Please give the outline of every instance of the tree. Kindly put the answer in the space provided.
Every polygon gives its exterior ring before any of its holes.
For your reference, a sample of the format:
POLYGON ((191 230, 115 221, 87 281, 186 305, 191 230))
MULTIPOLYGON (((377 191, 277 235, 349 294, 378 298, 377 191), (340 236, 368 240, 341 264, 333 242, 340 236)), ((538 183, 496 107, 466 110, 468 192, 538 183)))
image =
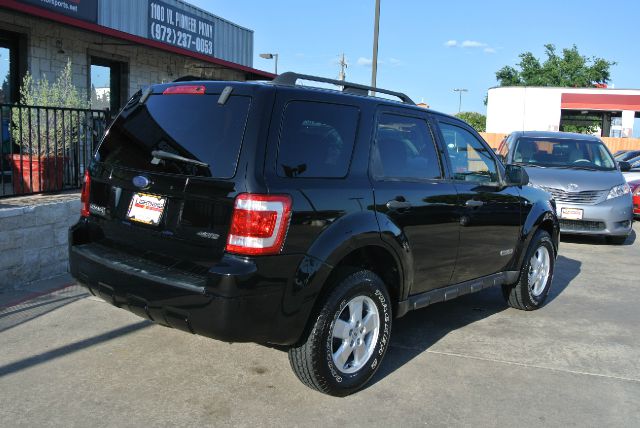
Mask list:
MULTIPOLYGON (((610 67, 617 63, 596 57, 589 58, 580 54, 575 44, 571 49, 562 49, 562 56, 557 55, 554 44, 545 44, 545 51, 546 58, 543 63, 529 51, 519 54, 520 60, 516 68, 506 65, 496 72, 496 77, 500 86, 544 86, 571 87, 593 87, 597 84, 607 84, 610 79, 610 67)), ((592 133, 597 129, 600 119, 596 119, 579 124, 563 124, 560 130, 585 133, 592 133)), ((485 96, 485 106, 488 100, 485 96)))
POLYGON ((486 129, 486 116, 480 113, 474 112, 459 112, 455 116, 463 120, 473 127, 477 132, 484 132, 486 129))
POLYGON ((30 153, 37 156, 65 155, 71 145, 76 142, 81 131, 79 124, 80 120, 78 113, 73 114, 67 111, 65 122, 62 111, 55 108, 89 109, 89 102, 84 92, 74 85, 71 60, 68 60, 65 66, 58 75, 55 81, 51 82, 44 76, 40 79, 35 79, 28 71, 24 77, 20 89, 20 107, 13 107, 12 117, 15 124, 12 128, 13 141, 21 145, 24 153, 30 153), (24 108, 29 106, 52 107, 52 109, 46 109, 24 108), (40 140, 51 139, 55 144, 48 144, 40 140))
POLYGON ((573 87, 592 87, 596 84, 606 84, 610 79, 610 67, 617 63, 596 57, 589 58, 580 54, 575 44, 571 49, 562 49, 562 56, 557 55, 554 44, 545 44, 546 59, 543 63, 530 52, 525 52, 519 55, 520 61, 515 68, 511 66, 505 66, 496 72, 496 77, 500 86, 550 86, 573 87))

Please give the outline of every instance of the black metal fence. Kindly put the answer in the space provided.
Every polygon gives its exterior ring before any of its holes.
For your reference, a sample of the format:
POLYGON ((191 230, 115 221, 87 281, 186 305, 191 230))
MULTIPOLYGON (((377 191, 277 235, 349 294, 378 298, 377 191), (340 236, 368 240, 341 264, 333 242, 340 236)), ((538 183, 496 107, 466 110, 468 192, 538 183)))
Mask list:
POLYGON ((4 197, 40 193, 48 193, 81 188, 83 175, 99 142, 107 127, 110 116, 108 110, 98 110, 21 105, 15 104, 0 104, 0 121, 1 127, 0 144, 0 198, 4 197))

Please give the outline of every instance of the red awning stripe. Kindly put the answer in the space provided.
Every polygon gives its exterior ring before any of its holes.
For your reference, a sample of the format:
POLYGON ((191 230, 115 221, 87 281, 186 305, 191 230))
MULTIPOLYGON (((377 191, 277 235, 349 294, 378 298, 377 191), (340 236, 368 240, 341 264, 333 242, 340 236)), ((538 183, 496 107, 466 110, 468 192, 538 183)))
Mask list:
POLYGON ((640 95, 601 94, 563 93, 561 99, 561 109, 597 110, 621 111, 623 110, 640 111, 640 95))
POLYGON ((220 59, 211 57, 184 49, 159 42, 96 24, 87 22, 81 20, 29 5, 13 0, 3 0, 2 4, 0 8, 5 8, 68 25, 78 28, 146 46, 190 57, 236 70, 251 74, 260 79, 272 79, 276 77, 274 74, 220 59))

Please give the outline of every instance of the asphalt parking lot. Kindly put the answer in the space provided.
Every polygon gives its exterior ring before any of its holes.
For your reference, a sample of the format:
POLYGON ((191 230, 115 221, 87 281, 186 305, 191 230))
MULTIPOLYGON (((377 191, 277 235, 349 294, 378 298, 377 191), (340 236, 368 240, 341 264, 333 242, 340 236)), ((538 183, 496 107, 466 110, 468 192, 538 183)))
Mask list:
POLYGON ((506 307, 498 289, 491 289, 409 314, 394 323, 391 347, 379 373, 365 390, 343 399, 324 396, 303 386, 290 371, 286 352, 253 344, 227 344, 157 326, 87 295, 78 285, 41 295, 33 294, 25 301, 9 307, 0 300, 0 422, 0 426, 237 426, 380 426, 384 425, 471 426, 634 426, 640 425, 640 238, 640 224, 635 223, 635 232, 624 246, 608 246, 598 239, 563 239, 551 293, 547 305, 537 312, 522 312, 506 307))

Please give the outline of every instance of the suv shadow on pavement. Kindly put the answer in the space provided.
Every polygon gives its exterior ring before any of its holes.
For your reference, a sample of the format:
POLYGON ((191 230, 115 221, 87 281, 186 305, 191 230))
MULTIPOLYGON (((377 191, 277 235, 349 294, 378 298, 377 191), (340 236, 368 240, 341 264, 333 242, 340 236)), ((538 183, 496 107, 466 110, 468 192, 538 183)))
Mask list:
MULTIPOLYGON (((376 383, 403 366, 419 355, 428 350, 441 339, 451 332, 509 309, 500 295, 501 291, 499 287, 494 287, 478 293, 463 296, 454 300, 434 305, 422 310, 410 312, 404 317, 394 321, 394 333, 384 364, 372 379, 365 389, 376 383)), ((553 283, 550 289, 546 305, 550 304, 567 288, 580 272, 582 262, 559 255, 557 261, 553 283)))

